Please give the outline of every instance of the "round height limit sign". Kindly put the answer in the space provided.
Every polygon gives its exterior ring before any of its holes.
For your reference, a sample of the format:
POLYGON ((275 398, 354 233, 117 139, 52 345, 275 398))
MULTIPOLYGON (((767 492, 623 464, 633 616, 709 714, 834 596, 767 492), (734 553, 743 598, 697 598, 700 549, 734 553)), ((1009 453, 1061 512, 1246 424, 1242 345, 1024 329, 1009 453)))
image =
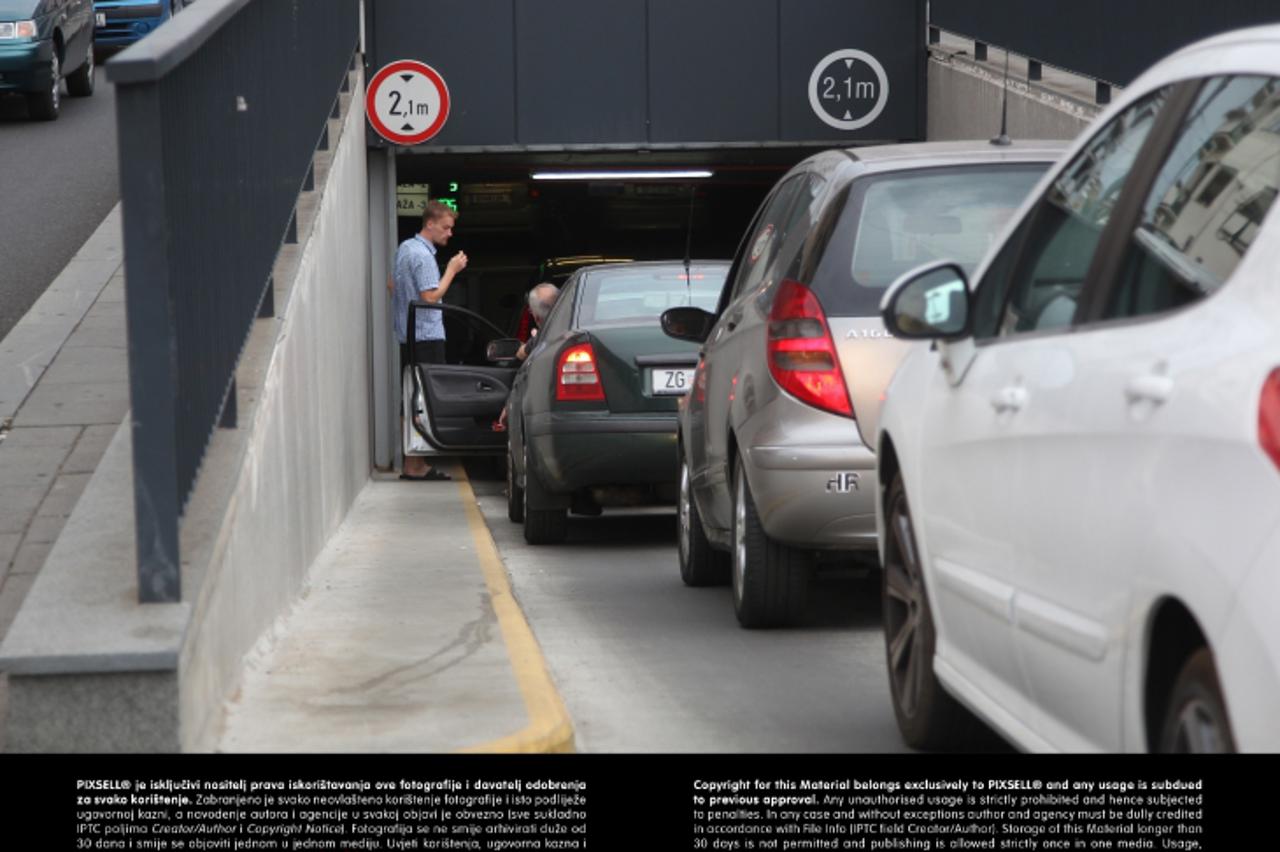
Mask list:
POLYGON ((886 105, 889 92, 888 79, 883 67, 871 54, 855 49, 844 49, 832 52, 817 63, 809 79, 809 98, 811 107, 818 118, 831 127, 842 130, 856 130, 868 125, 878 117, 886 105))
POLYGON ((371 125, 380 136, 397 145, 415 145, 430 139, 440 131, 448 117, 450 101, 447 87, 441 75, 428 65, 414 60, 400 60, 384 66, 371 80, 366 97, 366 112, 371 125))

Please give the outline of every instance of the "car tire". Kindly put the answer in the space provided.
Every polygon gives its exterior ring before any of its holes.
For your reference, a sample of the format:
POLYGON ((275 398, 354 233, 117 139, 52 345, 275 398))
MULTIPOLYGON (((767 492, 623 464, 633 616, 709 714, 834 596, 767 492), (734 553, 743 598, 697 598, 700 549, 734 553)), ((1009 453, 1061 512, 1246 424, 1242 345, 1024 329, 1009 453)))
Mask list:
POLYGON ((741 626, 750 629, 784 626, 795 623, 804 611, 813 562, 804 551, 771 540, 762 528, 741 458, 736 461, 734 479, 734 495, 733 549, 731 555, 731 574, 735 612, 741 626))
POLYGON ((1158 750, 1164 753, 1232 753, 1236 749, 1212 654, 1208 648, 1201 648, 1190 656, 1177 677, 1164 716, 1158 750))
POLYGON ((522 523, 524 519, 524 489, 517 484, 517 478, 510 443, 508 443, 508 450, 506 459, 507 501, 507 512, 509 520, 514 523, 522 523))
POLYGON ((679 493, 677 510, 678 532, 678 556, 681 578, 685 585, 692 587, 723 585, 730 581, 730 568, 726 555, 714 549, 706 537, 692 490, 687 461, 681 451, 679 493))
POLYGON ((60 101, 61 69, 60 60, 55 49, 53 56, 51 70, 53 81, 51 87, 44 91, 27 93, 26 97, 29 116, 33 119, 47 121, 57 120, 60 112, 60 101))
POLYGON ((549 495, 529 463, 527 445, 523 452, 525 479, 525 484, 523 490, 523 531, 526 542, 532 545, 562 543, 567 536, 568 521, 566 508, 543 508, 549 495))
POLYGON ((92 48, 86 50, 86 57, 84 63, 74 72, 66 78, 68 94, 74 97, 88 97, 94 93, 95 77, 95 65, 94 52, 92 48))
POLYGON ((960 748, 972 740, 976 730, 976 719, 943 688, 934 671, 933 665, 937 638, 903 481, 900 474, 893 478, 886 500, 885 521, 887 530, 882 578, 882 603, 886 656, 894 714, 903 739, 907 745, 917 749, 935 750, 960 748))

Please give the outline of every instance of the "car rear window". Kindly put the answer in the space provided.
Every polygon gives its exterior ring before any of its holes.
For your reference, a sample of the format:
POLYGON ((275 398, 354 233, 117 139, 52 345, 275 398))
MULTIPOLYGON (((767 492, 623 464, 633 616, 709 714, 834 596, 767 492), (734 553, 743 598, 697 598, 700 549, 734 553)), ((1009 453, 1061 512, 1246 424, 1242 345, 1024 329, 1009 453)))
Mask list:
POLYGON ((709 311, 715 310, 727 271, 727 265, 701 265, 693 264, 687 277, 683 266, 661 267, 641 267, 629 269, 605 270, 588 274, 582 286, 578 326, 630 323, 649 320, 656 321, 667 308, 691 305, 709 311))
POLYGON ((948 259, 959 263, 970 275, 1048 166, 1048 162, 922 169, 862 178, 855 184, 811 283, 829 316, 869 316, 877 314, 881 297, 888 285, 912 268, 934 260, 948 259))

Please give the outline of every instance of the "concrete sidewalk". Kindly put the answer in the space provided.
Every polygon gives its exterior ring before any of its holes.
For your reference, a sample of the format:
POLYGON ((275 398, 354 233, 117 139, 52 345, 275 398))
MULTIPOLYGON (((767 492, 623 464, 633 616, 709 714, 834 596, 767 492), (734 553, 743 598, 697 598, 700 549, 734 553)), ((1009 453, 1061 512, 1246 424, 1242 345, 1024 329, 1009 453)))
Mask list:
MULTIPOLYGON (((0 637, 4 637, 38 576, 48 555, 129 408, 124 304, 121 217, 118 204, 53 283, 0 344, 0 637)), ((0 727, 4 720, 7 689, 0 677, 0 727)))
MULTIPOLYGON (((227 704, 218 750, 275 752, 452 751, 571 751, 573 729, 507 581, 507 577, 460 464, 454 466, 454 483, 412 483, 375 473, 312 568, 302 594, 245 659, 239 689, 227 704)), ((127 440, 118 441, 106 465, 103 458, 127 417, 129 402, 121 229, 118 206, 29 313, 0 344, 0 595, 0 640, 26 602, 21 626, 2 648, 8 660, 22 659, 27 639, 53 631, 110 631, 118 601, 97 600, 95 590, 68 583, 67 561, 103 558, 88 539, 133 499, 127 476, 127 440), (78 597, 74 614, 60 612, 59 601, 78 597)), ((0 735, 5 734, 5 686, 0 677, 0 735)), ((32 746, 3 737, 5 751, 29 751, 32 746)), ((183 600, 198 598, 200 588, 189 588, 183 600)))
POLYGON ((377 474, 364 488, 340 529, 313 567, 303 596, 247 659, 241 690, 230 704, 218 750, 226 752, 325 752, 572 751, 572 728, 532 635, 512 596, 506 573, 461 465, 452 467, 456 482, 403 482, 388 474, 377 474))

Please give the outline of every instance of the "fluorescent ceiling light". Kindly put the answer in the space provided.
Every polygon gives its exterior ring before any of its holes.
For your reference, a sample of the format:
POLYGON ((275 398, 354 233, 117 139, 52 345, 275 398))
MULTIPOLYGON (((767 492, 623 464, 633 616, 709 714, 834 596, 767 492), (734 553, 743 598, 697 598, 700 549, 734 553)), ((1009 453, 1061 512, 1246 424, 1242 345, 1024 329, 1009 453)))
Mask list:
POLYGON ((607 171, 563 171, 533 172, 530 177, 534 180, 594 180, 598 181, 619 180, 699 179, 712 177, 713 172, 709 170, 611 170, 607 171))

